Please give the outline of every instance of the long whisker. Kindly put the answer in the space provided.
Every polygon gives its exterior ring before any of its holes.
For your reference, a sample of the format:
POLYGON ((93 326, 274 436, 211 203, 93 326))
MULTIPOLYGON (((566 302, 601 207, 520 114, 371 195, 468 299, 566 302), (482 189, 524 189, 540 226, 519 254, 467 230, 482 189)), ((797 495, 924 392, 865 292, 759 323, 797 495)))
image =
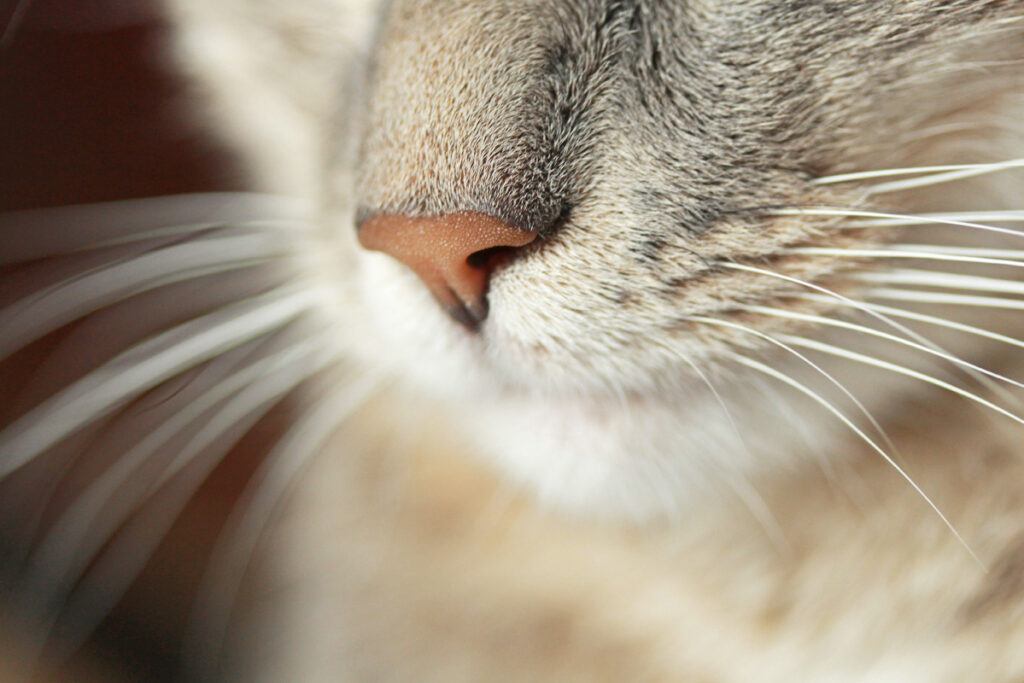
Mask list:
POLYGON ((805 247, 789 249, 785 253, 852 258, 888 258, 943 261, 951 262, 1012 267, 1020 268, 1024 266, 1024 261, 1002 258, 993 258, 985 256, 961 255, 944 251, 933 250, 927 245, 899 245, 899 247, 884 249, 833 248, 827 247, 805 247))
POLYGON ((765 340, 799 359, 824 377, 847 397, 867 419, 872 426, 885 442, 888 448, 893 451, 897 450, 884 429, 862 402, 836 378, 810 359, 776 337, 752 328, 730 321, 702 316, 685 316, 687 320, 725 327, 738 330, 765 340))
POLYGON ((856 273, 851 278, 861 281, 895 285, 927 286, 954 289, 1024 295, 1024 282, 1013 280, 916 269, 900 269, 888 271, 856 273))
MULTIPOLYGON (((855 228, 878 227, 899 227, 941 224, 946 221, 960 223, 983 224, 993 222, 1006 222, 1011 223, 1024 222, 1024 211, 1016 210, 1003 210, 999 211, 969 211, 910 214, 891 214, 900 217, 888 218, 873 218, 862 221, 849 221, 843 223, 843 227, 855 228)), ((1022 234, 1021 230, 1007 229, 1008 234, 1018 235, 1022 234)))
POLYGON ((972 247, 952 245, 897 243, 885 245, 885 248, 892 251, 925 251, 936 254, 958 255, 969 257, 999 259, 1014 261, 1019 261, 1024 258, 1024 250, 984 247, 972 247))
POLYGON ((921 372, 876 358, 868 356, 839 347, 803 337, 791 335, 781 335, 788 343, 875 367, 923 381, 951 392, 992 410, 1024 426, 1024 419, 1009 411, 967 390, 921 372))
POLYGON ((924 303, 1015 310, 1024 310, 1024 301, 1017 299, 965 295, 941 292, 931 292, 916 290, 893 288, 877 288, 868 290, 865 294, 872 298, 877 298, 924 303))
MULTIPOLYGON (((762 392, 773 408, 782 414, 791 428, 799 435, 806 452, 815 452, 819 443, 819 439, 811 435, 808 429, 806 417, 793 407, 783 394, 780 388, 768 377, 757 376, 749 378, 753 385, 762 392)), ((845 478, 840 476, 832 459, 826 457, 816 459, 815 463, 822 471, 831 484, 847 493, 851 493, 852 488, 861 489, 857 497, 864 498, 862 487, 857 485, 863 483, 857 478, 845 478)))
MULTIPOLYGON (((963 323, 958 323, 945 318, 877 303, 865 301, 863 305, 893 317, 900 317, 911 321, 948 329, 1006 344, 1020 348, 1024 348, 1024 341, 1011 337, 963 323)), ((800 294, 794 296, 812 301, 831 302, 825 297, 814 294, 800 294)))
MULTIPOLYGON (((825 295, 863 312, 920 344, 945 354, 949 353, 930 340, 882 313, 850 298, 814 283, 773 271, 753 266, 726 261, 718 264, 723 267, 756 273, 782 280, 825 295)), ((978 382, 998 393, 1003 389, 982 374, 966 369, 978 382)))
MULTIPOLYGON (((192 496, 230 447, 256 424, 281 398, 340 358, 341 350, 321 347, 319 357, 305 366, 283 365, 251 384, 225 404, 203 428, 198 431, 152 489, 160 491, 160 501, 155 501, 130 520, 78 584, 65 583, 59 594, 51 595, 49 619, 43 622, 44 636, 39 640, 45 644, 50 629, 59 628, 57 641, 60 651, 51 653, 50 661, 59 661, 76 650, 121 597, 153 553, 192 496), (74 590, 65 606, 62 598, 73 585, 74 590)), ((33 606, 38 614, 39 606, 37 601, 33 606)))
POLYGON ((1024 159, 1014 159, 1006 161, 990 163, 898 168, 840 174, 821 177, 814 180, 814 184, 823 185, 861 181, 879 178, 926 174, 922 177, 876 184, 869 188, 870 194, 881 194, 954 181, 1013 168, 1024 167, 1024 159))
POLYGON ((310 231, 313 223, 309 219, 309 208, 305 202, 292 198, 265 194, 231 192, 227 193, 201 193, 19 211, 0 214, 5 239, 4 249, 0 251, 0 266, 109 246, 149 240, 160 237, 189 235, 228 225, 248 224, 262 227, 268 231, 310 231))
POLYGON ((861 302, 857 301, 817 284, 770 270, 739 263, 725 261, 718 264, 722 267, 754 273, 782 280, 813 291, 864 312, 886 325, 930 348, 943 351, 941 348, 907 327, 866 306, 861 302))
POLYGON ((830 326, 849 330, 872 336, 903 345, 925 353, 939 357, 952 363, 972 370, 1020 388, 1024 388, 1024 383, 1015 380, 962 359, 954 355, 932 349, 922 345, 873 328, 837 319, 785 310, 760 306, 750 306, 742 305, 739 309, 755 313, 809 322, 819 325, 830 326))
MULTIPOLYGON (((727 477, 730 484, 772 541, 779 548, 789 548, 789 543, 777 519, 762 497, 748 480, 743 476, 727 477)), ((718 404, 727 420, 737 442, 746 454, 753 460, 751 449, 723 397, 707 375, 698 364, 687 356, 681 354, 680 358, 688 365, 707 387, 718 404)))
POLYGON ((207 275, 225 272, 261 263, 290 252, 279 237, 271 233, 253 234, 198 240, 153 251, 67 280, 47 288, 0 311, 0 357, 4 357, 83 315, 155 288, 207 275))
POLYGON ((837 418, 873 450, 881 456, 913 489, 929 506, 979 566, 987 570, 985 565, 945 515, 924 491, 920 487, 894 460, 886 451, 879 446, 852 421, 823 397, 802 384, 769 366, 737 353, 727 352, 728 356, 738 363, 776 379, 790 386, 820 405, 837 418))
POLYGON ((321 446, 338 428, 381 384, 378 378, 365 376, 328 396, 294 425, 269 455, 249 484, 221 533, 200 587, 183 648, 183 656, 188 680, 206 680, 219 660, 231 616, 242 579, 271 516, 296 478, 321 446))
POLYGON ((301 284, 281 288, 269 294, 258 296, 175 327, 128 350, 51 397, 0 432, 0 478, 16 470, 71 433, 165 380, 239 345, 276 329, 323 301, 324 292, 317 287, 301 284))
MULTIPOLYGON (((779 216, 818 216, 851 217, 888 219, 908 221, 907 225, 922 225, 931 224, 964 228, 1009 235, 1019 238, 1024 238, 1024 232, 1017 230, 957 219, 943 218, 941 214, 932 214, 924 221, 925 216, 916 216, 888 212, 872 211, 839 207, 819 206, 808 206, 806 207, 773 209, 768 213, 779 216)), ((844 228, 857 226, 845 223, 838 227, 844 228)))
MULTIPOLYGON (((163 423, 130 449, 69 505, 40 542, 26 565, 23 594, 38 596, 62 583, 68 588, 92 557, 146 496, 146 491, 140 486, 131 494, 122 490, 136 470, 175 435, 188 428, 224 400, 265 377, 278 373, 288 367, 302 367, 308 363, 308 357, 322 348, 323 336, 316 337, 256 361, 227 377, 163 423)), ((195 436, 179 452, 178 460, 190 461, 195 454, 204 451, 219 435, 216 430, 206 427, 195 436)), ((145 488, 151 490, 160 486, 148 483, 145 488)), ((208 425, 218 421, 215 414, 208 425)))
MULTIPOLYGON (((974 326, 942 318, 900 308, 888 306, 874 302, 861 302, 860 306, 866 307, 891 317, 901 318, 929 324, 973 335, 990 339, 1018 347, 1024 349, 1024 341, 974 326)), ((825 303, 834 303, 828 297, 810 293, 796 293, 789 296, 825 303)))
MULTIPOLYGON (((204 397, 218 392, 220 384, 231 384, 235 375, 244 374, 246 365, 256 364, 270 346, 277 343, 277 335, 268 335, 237 347, 158 387, 155 391, 170 388, 172 382, 179 385, 178 389, 155 405, 148 404, 130 405, 90 426, 95 436, 88 441, 87 452, 97 457, 85 459, 85 453, 73 457, 49 477, 49 485, 39 487, 36 497, 38 514, 23 517, 21 531, 26 541, 17 551, 8 553, 8 573, 16 572, 29 576, 34 572, 24 569, 39 550, 38 531, 48 509, 61 512, 49 526, 50 531, 68 518, 68 508, 74 505, 76 499, 56 498, 62 482, 79 465, 110 459, 107 467, 99 469, 80 490, 79 497, 92 488, 111 470, 118 471, 122 459, 141 447, 151 446, 156 455, 148 461, 147 468, 155 462, 162 446, 154 437, 165 433, 162 427, 183 412, 193 412, 193 406, 204 405, 208 411, 215 406, 205 404, 204 397)), ((104 519, 118 519, 119 512, 130 510, 134 504, 132 491, 122 490, 98 507, 104 519)), ((144 469, 130 479, 125 489, 142 490, 152 471, 144 469)), ((208 413, 200 411, 194 419, 199 422, 208 417, 208 413)), ((85 523, 89 515, 75 516, 76 522, 85 523)), ((64 549, 73 552, 74 544, 69 542, 64 549)))

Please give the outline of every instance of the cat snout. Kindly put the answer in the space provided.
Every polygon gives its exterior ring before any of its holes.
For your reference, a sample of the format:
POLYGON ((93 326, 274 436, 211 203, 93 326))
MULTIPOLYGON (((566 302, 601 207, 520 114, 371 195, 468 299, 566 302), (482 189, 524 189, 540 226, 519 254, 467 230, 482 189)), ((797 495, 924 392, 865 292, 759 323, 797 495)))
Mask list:
POLYGON ((415 218, 401 215, 377 214, 360 225, 358 238, 364 248, 384 252, 397 259, 416 273, 451 317, 469 329, 475 329, 486 317, 488 308, 486 295, 491 275, 497 266, 513 257, 517 249, 534 241, 538 233, 514 227, 497 218, 477 212, 459 212, 436 217, 415 218))

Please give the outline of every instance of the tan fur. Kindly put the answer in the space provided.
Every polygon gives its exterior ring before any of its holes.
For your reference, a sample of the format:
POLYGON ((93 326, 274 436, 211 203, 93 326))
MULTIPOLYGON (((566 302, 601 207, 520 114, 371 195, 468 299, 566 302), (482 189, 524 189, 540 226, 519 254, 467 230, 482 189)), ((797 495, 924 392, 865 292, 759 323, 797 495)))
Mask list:
MULTIPOLYGON (((587 199, 574 207, 567 224, 494 279, 485 349, 452 328, 412 276, 380 254, 354 255, 368 329, 354 346, 366 365, 384 361, 448 398, 430 411, 416 394, 384 393, 344 428, 291 502, 266 551, 271 585, 288 587, 269 609, 276 617, 253 640, 274 645, 240 666, 246 677, 263 680, 759 680, 1015 680, 1024 675, 1022 470, 1019 425, 996 423, 955 396, 842 363, 825 365, 865 401, 897 445, 899 462, 965 538, 969 552, 894 468, 812 403, 787 394, 802 425, 784 425, 740 371, 714 363, 719 348, 762 349, 765 341, 727 328, 676 322, 681 314, 709 314, 755 327, 763 334, 807 331, 805 327, 734 311, 736 302, 762 302, 818 314, 832 307, 785 298, 791 283, 703 265, 720 258, 774 270, 858 297, 859 285, 844 275, 865 268, 863 260, 779 255, 792 245, 871 248, 892 238, 869 232, 837 232, 837 218, 724 216, 706 236, 665 232, 656 269, 630 257, 631 228, 648 219, 630 214, 632 178, 643 177, 656 188, 672 170, 648 166, 660 148, 627 123, 566 163, 592 163, 587 199), (689 379, 681 355, 700 362, 719 384, 744 437, 732 435, 713 396, 689 379), (653 472, 683 482, 660 492, 616 457, 657 458, 668 444, 677 444, 653 472), (516 483, 501 483, 474 465, 473 451, 484 452, 516 483), (612 473, 604 483, 578 484, 603 457, 612 473), (725 462, 722 476, 687 461, 725 462), (534 495, 571 513, 538 510, 534 495), (613 520, 621 515, 649 520, 642 525, 613 520)), ((531 94, 530 81, 545 59, 544 44, 573 23, 571 3, 395 2, 380 34, 368 80, 369 106, 355 105, 350 116, 367 130, 356 165, 359 210, 434 214, 464 208, 550 217, 547 208, 521 209, 526 200, 502 195, 502 178, 529 178, 547 135, 524 127, 514 148, 505 143, 522 115, 542 120, 547 104, 531 94)), ((1020 57, 1017 10, 991 9, 1009 21, 1005 41, 984 24, 974 34, 946 21, 888 63, 881 55, 887 40, 855 30, 834 40, 806 88, 822 87, 826 121, 803 138, 823 172, 946 162, 1000 140, 1023 150, 1019 127, 1002 134, 991 123, 1019 116, 1019 69, 994 67, 984 81, 959 68, 964 61, 1020 57), (920 138, 922 129, 967 122, 970 133, 920 138)), ((747 204, 857 205, 861 197, 842 186, 815 189, 779 164, 752 187, 723 171, 721 181, 747 204)), ((890 208, 970 209, 976 196, 1012 197, 987 182, 897 196, 890 208)), ((782 92, 808 55, 794 52, 738 88, 782 92)), ((591 110, 609 107, 615 68, 595 57, 591 110)), ((342 243, 350 168, 338 163, 332 190, 342 243)), ((693 7, 712 36, 733 14, 719 2, 693 7)), ((814 22, 792 24, 780 4, 778 41, 797 43, 814 22)), ((775 349, 768 363, 796 376, 809 374, 801 363, 775 349)), ((908 34, 929 3, 905 6, 908 34)), ((954 351, 977 359, 985 344, 957 342, 954 351)), ((1012 377, 1024 369, 1018 353, 999 366, 1012 377)), ((883 33, 886 21, 871 8, 863 20, 883 33)), ((983 325, 1003 328, 997 317, 980 315, 983 325)), ((801 159, 795 145, 781 154, 801 159)))
MULTIPOLYGON (((320 233, 305 266, 335 297, 320 311, 342 329, 331 341, 346 353, 342 386, 366 376, 385 378, 375 395, 343 423, 296 488, 263 547, 245 602, 236 614, 225 671, 238 680, 597 681, 1016 681, 1024 676, 1024 426, 937 387, 801 349, 861 401, 889 435, 895 467, 819 404, 729 355, 737 353, 816 389, 882 444, 855 405, 803 359, 764 339, 789 334, 838 343, 853 338, 828 327, 750 312, 747 304, 850 320, 896 334, 868 316, 843 314, 844 303, 867 296, 863 273, 888 273, 888 260, 790 252, 797 248, 873 249, 899 242, 1021 249, 1020 240, 947 228, 901 232, 845 227, 850 219, 777 213, 780 208, 838 206, 913 212, 1020 209, 1020 172, 884 197, 884 204, 858 184, 818 185, 815 178, 855 170, 1023 157, 1024 9, 1011 2, 791 3, 414 0, 227 3, 174 0, 180 62, 205 94, 202 116, 245 154, 260 188, 301 195, 318 207, 320 233), (355 224, 376 212, 436 215, 459 210, 484 211, 541 235, 490 282, 490 315, 478 335, 453 325, 410 271, 386 257, 357 250, 355 224), (799 296, 817 290, 749 271, 759 267, 841 293, 823 301, 799 296)), ((1024 378, 1022 349, 927 328, 942 349, 1008 377, 1024 378)), ((857 351, 949 379, 951 370, 921 351, 858 338, 857 351)), ((1022 338, 1020 313, 950 307, 936 314, 1022 338)), ((980 398, 1001 401, 989 388, 963 380, 980 398)), ((1018 271, 993 268, 988 275, 1021 281, 1018 271)))
MULTIPOLYGON (((950 425, 940 416, 895 418, 890 427, 901 445, 906 430, 917 444, 902 452, 916 481, 934 496, 990 570, 980 568, 912 491, 877 457, 845 442, 835 447, 848 452, 833 479, 817 468, 754 482, 784 532, 781 545, 764 533, 739 500, 716 500, 690 518, 645 529, 594 526, 539 513, 474 468, 447 455, 454 447, 439 438, 441 451, 376 446, 367 452, 368 466, 347 440, 335 450, 347 457, 321 460, 268 546, 276 584, 285 586, 286 630, 275 632, 272 664, 259 657, 253 675, 260 680, 331 680, 343 670, 358 679, 378 676, 432 680, 965 680, 1015 680, 1024 666, 1019 551, 1021 521, 1019 430, 974 430, 970 424, 950 425), (363 467, 401 470, 399 481, 368 489, 363 467), (964 487, 987 492, 985 496, 964 496, 964 487)), ((437 428, 433 423, 407 435, 419 443, 437 428)))

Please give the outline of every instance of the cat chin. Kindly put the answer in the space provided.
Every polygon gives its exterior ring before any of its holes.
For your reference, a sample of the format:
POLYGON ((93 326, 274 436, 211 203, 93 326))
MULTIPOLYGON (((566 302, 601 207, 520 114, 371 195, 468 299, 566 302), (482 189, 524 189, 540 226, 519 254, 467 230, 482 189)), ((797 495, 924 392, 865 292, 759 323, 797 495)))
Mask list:
POLYGON ((728 492, 738 477, 745 477, 756 469, 755 455, 739 438, 720 408, 697 388, 689 397, 623 400, 599 399, 509 398, 465 408, 474 418, 468 421, 477 450, 507 477, 532 493, 542 504, 575 515, 601 519, 640 522, 661 518, 684 518, 710 496, 728 492))

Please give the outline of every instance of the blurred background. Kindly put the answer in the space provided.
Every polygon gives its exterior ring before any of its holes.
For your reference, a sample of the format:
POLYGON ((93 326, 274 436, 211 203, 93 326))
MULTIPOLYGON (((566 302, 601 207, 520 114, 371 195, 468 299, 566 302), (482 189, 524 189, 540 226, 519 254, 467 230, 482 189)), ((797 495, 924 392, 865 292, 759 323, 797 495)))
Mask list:
MULTIPOLYGON (((0 8, 0 211, 6 211, 183 193, 242 189, 230 156, 192 120, 189 89, 168 64, 168 34, 156 0, 2 0, 0 8)), ((53 681, 106 680, 164 681, 175 678, 180 641, 190 602, 206 556, 226 516, 264 451, 261 444, 272 443, 283 419, 264 420, 240 441, 202 488, 123 599, 86 644, 41 677, 53 681)), ((0 361, 0 429, 40 397, 35 377, 80 324, 75 322, 0 361)), ((74 463, 74 454, 0 481, 0 562, 32 539, 19 537, 22 518, 14 501, 31 496, 31 477, 51 479, 74 463)), ((19 624, 0 618, 0 661, 19 657, 19 624)), ((23 267, 0 269, 0 307, 16 295, 11 290, 23 267)), ((0 252, 8 239, 0 218, 0 252)), ((4 579, 0 576, 0 600, 4 599, 4 579)), ((0 682, 7 680, 0 663, 0 682)))
POLYGON ((4 0, 0 22, 4 27, 0 44, 0 208, 5 210, 209 190, 238 189, 225 153, 188 120, 188 88, 166 65, 167 35, 156 0, 4 0))

